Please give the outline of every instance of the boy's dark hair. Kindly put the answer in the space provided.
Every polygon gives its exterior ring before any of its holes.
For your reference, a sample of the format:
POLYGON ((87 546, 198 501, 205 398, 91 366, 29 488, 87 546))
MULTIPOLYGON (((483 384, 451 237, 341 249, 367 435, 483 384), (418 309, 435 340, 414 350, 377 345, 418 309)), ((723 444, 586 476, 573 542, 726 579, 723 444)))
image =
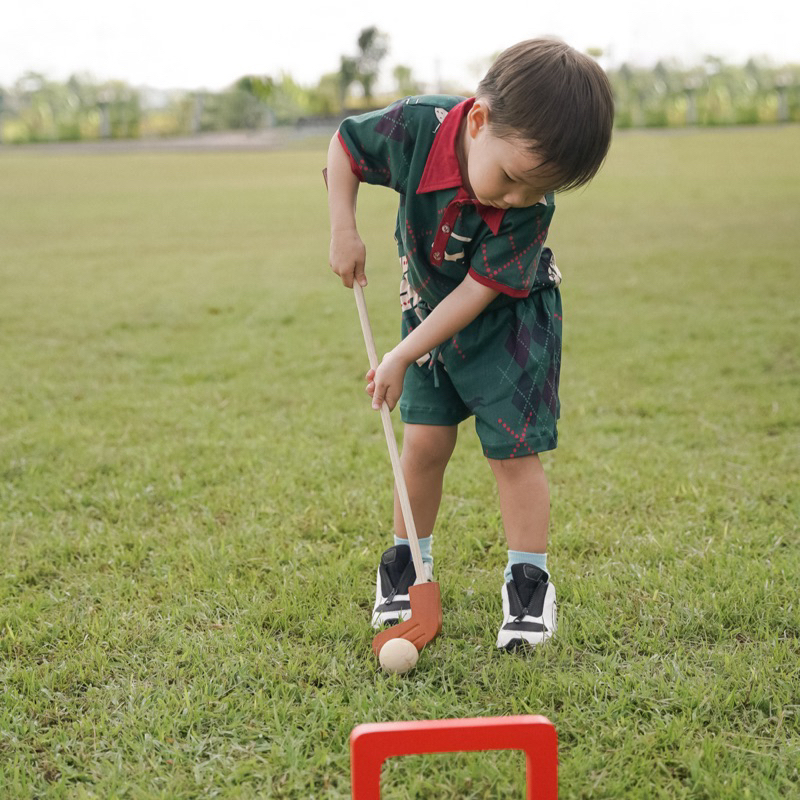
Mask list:
POLYGON ((588 183, 601 167, 609 148, 614 114, 613 93, 606 74, 594 60, 556 39, 542 38, 520 42, 502 52, 479 85, 476 96, 487 100, 492 134, 504 138, 517 138, 529 142, 531 152, 543 157, 547 166, 553 168, 559 179, 559 190, 573 189, 588 183))

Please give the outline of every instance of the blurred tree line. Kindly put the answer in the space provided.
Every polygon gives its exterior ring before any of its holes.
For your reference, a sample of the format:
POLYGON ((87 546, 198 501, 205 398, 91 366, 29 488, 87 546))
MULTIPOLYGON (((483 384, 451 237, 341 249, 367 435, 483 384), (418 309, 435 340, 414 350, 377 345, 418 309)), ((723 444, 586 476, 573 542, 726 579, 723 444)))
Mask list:
POLYGON ((616 102, 616 126, 622 128, 638 127, 709 126, 793 122, 800 121, 800 64, 778 66, 753 58, 743 65, 731 65, 716 57, 707 56, 702 64, 686 69, 677 64, 663 61, 648 69, 624 64, 608 73, 614 90, 616 102))
MULTIPOLYGON (((0 87, 0 143, 15 143, 188 135, 212 131, 255 130, 273 126, 329 122, 367 108, 380 107, 400 97, 430 91, 470 95, 475 87, 425 86, 415 80, 411 67, 400 65, 392 69, 393 89, 375 95, 382 62, 389 51, 389 37, 373 26, 360 31, 355 54, 341 56, 338 70, 322 76, 314 87, 301 86, 287 74, 276 76, 244 76, 222 92, 166 92, 132 87, 121 81, 97 82, 87 75, 75 75, 62 84, 37 73, 26 73, 10 87, 0 87)), ((689 68, 663 60, 650 69, 626 64, 607 70, 617 99, 616 124, 619 128, 700 126, 800 122, 800 64, 778 66, 753 58, 743 65, 732 65, 710 56, 701 64, 689 68)), ((592 56, 601 57, 601 51, 591 51, 592 56)))

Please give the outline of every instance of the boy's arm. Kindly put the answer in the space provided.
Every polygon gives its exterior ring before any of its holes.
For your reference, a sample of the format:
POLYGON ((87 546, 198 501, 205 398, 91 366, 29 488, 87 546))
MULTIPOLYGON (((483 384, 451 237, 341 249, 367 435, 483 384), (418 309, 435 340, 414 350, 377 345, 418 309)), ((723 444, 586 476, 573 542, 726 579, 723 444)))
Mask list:
POLYGON ((328 150, 327 169, 328 200, 331 230, 331 238, 329 258, 331 268, 341 279, 344 285, 351 289, 355 278, 362 286, 368 285, 365 273, 365 247, 358 233, 356 223, 356 203, 360 181, 352 171, 349 158, 338 140, 338 133, 333 136, 328 150))
POLYGON ((459 286, 439 303, 420 325, 416 328, 389 353, 385 355, 376 371, 370 370, 367 374, 368 385, 367 390, 373 399, 373 408, 379 409, 384 400, 392 410, 401 396, 405 373, 409 366, 422 356, 466 327, 498 296, 499 292, 480 283, 468 275, 459 286))

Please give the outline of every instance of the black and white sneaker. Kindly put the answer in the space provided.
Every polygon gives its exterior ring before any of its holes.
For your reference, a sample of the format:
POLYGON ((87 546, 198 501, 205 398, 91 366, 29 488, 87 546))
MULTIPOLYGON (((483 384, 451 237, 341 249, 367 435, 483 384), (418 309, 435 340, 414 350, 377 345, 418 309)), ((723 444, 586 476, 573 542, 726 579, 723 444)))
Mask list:
POLYGON ((502 587, 502 598, 504 619, 497 638, 497 648, 512 650, 525 645, 535 646, 548 640, 557 629, 557 609, 555 589, 546 572, 531 564, 512 565, 512 579, 502 587))
MULTIPOLYGON (((388 549, 382 554, 376 581, 376 597, 372 615, 372 625, 375 629, 388 625, 394 625, 411 617, 409 589, 416 581, 416 572, 411 556, 411 551, 409 545, 396 545, 388 549)), ((424 562, 425 580, 432 581, 432 567, 424 562)))

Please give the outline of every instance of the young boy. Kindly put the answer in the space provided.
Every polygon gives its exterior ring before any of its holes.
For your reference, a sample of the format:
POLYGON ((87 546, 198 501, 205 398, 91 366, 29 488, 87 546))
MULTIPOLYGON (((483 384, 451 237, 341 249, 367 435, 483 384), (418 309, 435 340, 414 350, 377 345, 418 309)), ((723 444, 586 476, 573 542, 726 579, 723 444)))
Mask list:
MULTIPOLYGON (((404 427, 402 463, 428 579, 432 572, 431 539, 441 498, 444 471, 455 446, 458 424, 474 414, 477 433, 496 480, 505 534, 509 550, 502 592, 503 615, 496 646, 508 649, 545 642, 556 631, 556 599, 546 562, 550 502, 548 485, 538 453, 556 448, 562 315, 559 287, 561 278, 551 251, 543 246, 554 210, 554 192, 583 186, 598 172, 610 145, 614 102, 607 77, 592 59, 553 39, 536 39, 517 44, 500 54, 472 98, 429 96, 407 98, 383 110, 344 120, 330 144, 327 169, 331 227, 330 266, 348 288, 356 281, 365 287, 365 248, 356 228, 356 197, 361 181, 391 187, 401 195, 395 234, 403 272, 401 284, 402 340, 366 378, 373 408, 399 405, 404 427)), ((395 545, 383 553, 378 571, 373 624, 377 627, 409 617, 408 588, 416 578, 397 497, 395 493, 395 545)))

